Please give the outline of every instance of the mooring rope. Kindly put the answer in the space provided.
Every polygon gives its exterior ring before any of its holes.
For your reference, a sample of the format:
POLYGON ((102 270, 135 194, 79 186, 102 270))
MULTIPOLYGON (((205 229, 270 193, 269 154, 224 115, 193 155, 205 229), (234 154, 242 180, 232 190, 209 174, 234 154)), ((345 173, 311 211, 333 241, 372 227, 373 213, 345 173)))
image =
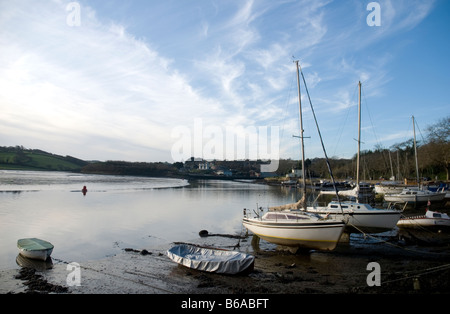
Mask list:
POLYGON ((349 222, 347 224, 359 231, 365 238, 368 237, 376 240, 381 243, 387 244, 396 248, 402 249, 403 250, 412 252, 418 254, 435 254, 440 255, 443 253, 435 252, 431 252, 416 250, 404 247, 387 241, 379 238, 371 234, 365 232, 353 224, 349 222))
MULTIPOLYGON (((141 285, 149 287, 153 289, 159 290, 163 292, 172 294, 176 294, 176 292, 171 291, 151 285, 138 280, 135 280, 128 278, 115 274, 103 271, 79 264, 81 269, 89 270, 95 272, 113 277, 131 282, 141 285)), ((58 262, 63 263, 68 265, 72 263, 65 261, 64 260, 52 257, 52 259, 58 262)), ((137 275, 142 275, 148 277, 150 277, 148 275, 136 273, 128 271, 124 272, 127 273, 137 275)))

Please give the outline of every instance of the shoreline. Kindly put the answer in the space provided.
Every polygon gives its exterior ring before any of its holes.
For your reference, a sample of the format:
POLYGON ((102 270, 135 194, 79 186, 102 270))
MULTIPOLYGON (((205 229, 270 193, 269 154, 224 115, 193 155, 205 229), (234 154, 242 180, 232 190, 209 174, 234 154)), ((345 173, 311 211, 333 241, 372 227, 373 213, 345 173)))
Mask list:
MULTIPOLYGON (((255 270, 248 275, 244 276, 221 275, 197 271, 178 265, 170 260, 164 252, 171 246, 142 249, 128 248, 116 255, 78 264, 78 269, 68 262, 55 258, 51 269, 26 273, 18 269, 0 271, 0 294, 34 293, 83 294, 140 294, 193 295, 254 294, 258 295, 325 294, 435 294, 450 293, 450 253, 448 245, 436 247, 419 247, 415 245, 400 246, 397 242, 387 243, 340 243, 334 251, 326 252, 314 251, 302 254, 294 254, 278 250, 272 245, 261 242, 262 248, 255 250, 253 239, 249 237, 240 241, 239 251, 250 252, 255 256, 255 270), (372 270, 368 267, 370 262, 377 262, 380 268, 380 286, 368 286, 372 270), (77 274, 81 286, 74 285, 69 281, 76 282, 77 274)), ((236 245, 236 239, 213 237, 198 239, 196 244, 228 248, 236 245)))

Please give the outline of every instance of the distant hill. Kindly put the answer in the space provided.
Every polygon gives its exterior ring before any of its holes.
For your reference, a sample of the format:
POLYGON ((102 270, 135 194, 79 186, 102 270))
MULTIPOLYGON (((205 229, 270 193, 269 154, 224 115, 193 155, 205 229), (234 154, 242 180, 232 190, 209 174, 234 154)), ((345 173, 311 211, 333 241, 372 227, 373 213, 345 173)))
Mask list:
POLYGON ((35 149, 27 149, 22 146, 17 146, 13 147, 0 147, 0 170, 36 170, 59 171, 70 171, 79 172, 82 168, 88 164, 88 162, 71 156, 62 156, 35 149))

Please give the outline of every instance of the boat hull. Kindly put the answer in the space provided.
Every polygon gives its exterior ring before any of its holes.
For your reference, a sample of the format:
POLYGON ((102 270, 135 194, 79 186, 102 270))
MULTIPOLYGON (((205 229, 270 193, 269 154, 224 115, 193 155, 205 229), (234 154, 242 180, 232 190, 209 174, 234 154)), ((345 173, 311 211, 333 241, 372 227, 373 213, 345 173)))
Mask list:
POLYGON ((344 228, 344 223, 336 222, 325 222, 301 223, 285 222, 263 221, 257 218, 243 218, 243 225, 249 230, 264 240, 271 243, 291 247, 322 250, 332 250, 336 247, 344 228))
POLYGON ((26 258, 38 260, 45 261, 50 257, 52 253, 52 249, 36 251, 28 251, 19 249, 19 254, 26 258))
POLYGON ((340 220, 348 221, 345 228, 344 232, 349 233, 376 233, 385 232, 391 230, 395 227, 401 216, 401 212, 394 210, 379 210, 375 209, 362 212, 356 212, 344 211, 344 214, 336 211, 332 212, 325 210, 320 210, 308 209, 308 211, 324 215, 328 214, 335 219, 340 220))
POLYGON ((405 202, 412 203, 417 203, 422 202, 424 203, 430 201, 440 201, 444 200, 445 196, 445 193, 439 193, 427 192, 419 193, 412 191, 413 192, 408 192, 408 194, 404 193, 392 194, 385 194, 384 199, 385 201, 390 202, 407 203, 405 202), (413 193, 417 193, 418 194, 413 194, 413 193))
POLYGON ((400 228, 405 228, 420 229, 424 228, 433 229, 443 229, 450 230, 450 219, 435 218, 431 218, 423 216, 419 216, 417 217, 413 217, 401 219, 396 225, 400 228))
POLYGON ((34 238, 30 238, 28 239, 22 239, 18 240, 17 246, 19 250, 19 254, 26 258, 38 260, 45 261, 50 257, 52 253, 54 248, 52 244, 46 241, 34 238))

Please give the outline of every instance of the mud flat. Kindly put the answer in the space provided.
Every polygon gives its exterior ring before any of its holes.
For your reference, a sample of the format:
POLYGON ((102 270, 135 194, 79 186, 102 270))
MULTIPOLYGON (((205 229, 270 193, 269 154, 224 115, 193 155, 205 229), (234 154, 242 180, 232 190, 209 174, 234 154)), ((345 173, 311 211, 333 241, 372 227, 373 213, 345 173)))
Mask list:
POLYGON ((420 293, 433 294, 450 293, 450 250, 448 245, 441 245, 437 247, 420 247, 416 245, 406 245, 400 241, 394 240, 375 242, 360 237, 347 244, 341 244, 332 252, 314 252, 295 254, 278 250, 275 246, 260 241, 260 247, 255 247, 255 242, 250 237, 239 241, 231 238, 211 237, 194 240, 199 244, 228 248, 239 245, 238 250, 256 255, 254 272, 244 276, 231 276, 206 273, 193 270, 175 264, 164 253, 171 245, 155 248, 125 248, 120 254, 102 259, 81 263, 78 269, 67 261, 59 260, 56 256, 50 269, 38 270, 28 267, 0 271, 0 294, 34 293, 81 294, 147 294, 206 295, 229 294, 238 295, 346 294, 416 294, 420 293), (372 262, 379 264, 379 274, 374 273, 374 269, 367 267, 372 262), (378 284, 374 284, 374 278, 378 280, 378 284))

